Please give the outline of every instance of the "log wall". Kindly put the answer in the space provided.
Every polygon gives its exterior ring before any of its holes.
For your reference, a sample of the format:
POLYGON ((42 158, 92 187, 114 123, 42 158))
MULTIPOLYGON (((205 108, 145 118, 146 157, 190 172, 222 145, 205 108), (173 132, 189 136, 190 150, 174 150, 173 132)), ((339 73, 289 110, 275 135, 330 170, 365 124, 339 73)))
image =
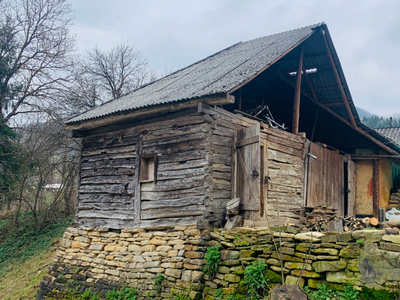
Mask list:
POLYGON ((159 120, 150 120, 143 124, 132 127, 101 133, 91 134, 83 139, 81 167, 81 177, 79 191, 77 220, 82 225, 90 227, 103 227, 118 228, 131 227, 156 228, 196 224, 199 218, 203 213, 208 188, 209 166, 207 150, 211 132, 211 128, 195 110, 190 109, 170 115, 159 120), (139 177, 140 157, 156 156, 156 177, 154 181, 141 182, 139 177))

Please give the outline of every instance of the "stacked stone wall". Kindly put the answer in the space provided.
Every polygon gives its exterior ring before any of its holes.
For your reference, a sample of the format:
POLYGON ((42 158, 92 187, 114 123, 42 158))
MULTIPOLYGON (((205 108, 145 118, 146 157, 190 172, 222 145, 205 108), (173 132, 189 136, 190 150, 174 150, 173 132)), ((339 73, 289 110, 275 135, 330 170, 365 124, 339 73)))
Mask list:
POLYGON ((139 299, 167 299, 172 295, 177 295, 183 291, 193 299, 213 299, 217 289, 222 289, 225 296, 236 293, 238 299, 247 292, 244 284, 245 268, 256 260, 264 262, 267 267, 266 277, 272 286, 281 282, 281 274, 284 274, 283 282, 289 284, 293 283, 314 288, 323 283, 333 289, 343 289, 344 285, 350 284, 359 289, 363 286, 376 290, 383 289, 393 292, 397 290, 400 282, 400 236, 387 234, 382 230, 366 230, 351 232, 300 233, 299 229, 291 227, 280 228, 281 232, 267 228, 238 228, 231 230, 216 229, 212 231, 199 231, 195 226, 177 227, 172 230, 148 231, 141 229, 125 229, 111 232, 107 229, 69 228, 65 233, 49 271, 41 283, 37 299, 42 299, 53 289, 62 290, 72 286, 99 292, 103 295, 108 291, 123 286, 131 286, 139 291, 139 299), (204 256, 209 246, 220 246, 221 261, 213 278, 204 275, 203 270, 205 262, 204 256), (164 278, 157 288, 155 280, 160 273, 164 278))
POLYGON ((154 299, 166 299, 173 293, 179 293, 179 289, 186 289, 192 298, 200 298, 203 278, 202 265, 208 237, 203 235, 195 226, 178 226, 174 230, 154 231, 147 231, 143 229, 126 229, 115 231, 109 231, 106 227, 95 230, 88 228, 68 228, 61 241, 52 265, 49 270, 49 275, 42 280, 37 299, 43 299, 53 290, 63 290, 69 287, 73 288, 80 287, 82 291, 89 288, 95 293, 100 292, 103 296, 110 290, 117 289, 122 286, 128 286, 136 288, 139 292, 139 299, 150 297, 154 299), (161 273, 164 279, 159 285, 163 288, 156 290, 154 281, 157 277, 161 273))
POLYGON ((398 289, 400 282, 400 235, 386 235, 383 230, 364 230, 353 232, 300 233, 298 228, 285 227, 280 231, 273 231, 267 228, 239 228, 227 231, 218 229, 211 232, 212 240, 209 245, 221 246, 221 261, 218 271, 212 280, 206 280, 208 298, 213 299, 216 289, 222 287, 225 295, 233 294, 244 295, 246 291, 243 280, 246 272, 245 268, 256 260, 264 262, 267 266, 266 276, 269 280, 269 284, 272 288, 275 283, 282 283, 281 274, 284 274, 283 282, 287 284, 298 283, 301 287, 306 286, 317 289, 319 284, 325 284, 330 288, 336 290, 342 290, 345 285, 352 284, 357 290, 364 286, 371 289, 380 290, 384 289, 390 292, 394 292, 398 289))

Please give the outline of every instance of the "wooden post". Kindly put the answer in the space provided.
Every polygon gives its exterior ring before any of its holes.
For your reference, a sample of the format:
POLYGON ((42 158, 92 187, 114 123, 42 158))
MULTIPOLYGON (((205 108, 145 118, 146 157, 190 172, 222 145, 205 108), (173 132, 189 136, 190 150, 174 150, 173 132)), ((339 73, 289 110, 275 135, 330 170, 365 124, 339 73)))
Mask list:
POLYGON ((347 112, 350 122, 354 128, 357 128, 357 126, 352 112, 346 95, 343 88, 337 69, 335 64, 328 44, 326 38, 324 31, 323 34, 322 32, 325 46, 332 70, 334 74, 337 85, 347 112))
POLYGON ((303 66, 303 48, 301 45, 300 51, 299 62, 297 74, 296 84, 294 100, 293 114, 292 131, 293 134, 297 134, 299 130, 299 122, 300 106, 301 86, 301 81, 303 66))
POLYGON ((373 217, 378 217, 379 205, 379 175, 380 177, 379 170, 379 161, 378 159, 374 159, 373 162, 373 217))

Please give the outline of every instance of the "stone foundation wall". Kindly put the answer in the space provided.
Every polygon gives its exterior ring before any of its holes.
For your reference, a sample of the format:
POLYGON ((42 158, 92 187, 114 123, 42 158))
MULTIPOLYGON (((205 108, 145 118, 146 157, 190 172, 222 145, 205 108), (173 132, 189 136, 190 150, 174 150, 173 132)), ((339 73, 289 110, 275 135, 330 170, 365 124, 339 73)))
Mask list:
POLYGON ((91 288, 94 293, 100 292, 103 296, 110 290, 123 286, 131 286, 139 290, 140 300, 150 296, 154 299, 167 299, 171 293, 178 293, 180 288, 190 288, 191 298, 201 298, 201 293, 203 277, 202 266, 208 238, 194 226, 180 227, 173 230, 157 231, 147 231, 143 229, 125 229, 118 231, 110 231, 106 228, 94 230, 89 228, 67 228, 56 254, 54 261, 49 270, 49 275, 44 278, 41 284, 37 299, 43 299, 50 292, 55 289, 62 290, 68 287, 81 287, 82 291, 91 288), (154 280, 161 273, 164 278, 161 284, 161 291, 156 291, 154 280))
POLYGON ((160 231, 147 231, 143 229, 125 229, 118 231, 111 231, 107 229, 69 228, 65 233, 47 276, 42 280, 37 299, 42 299, 52 290, 80 286, 82 290, 90 288, 96 293, 100 291, 103 296, 109 290, 123 286, 130 286, 139 290, 139 299, 166 299, 183 291, 193 299, 213 299, 216 289, 222 289, 225 295, 233 294, 243 295, 247 292, 243 282, 246 267, 256 260, 264 262, 267 266, 266 277, 273 283, 280 283, 282 270, 284 275, 284 282, 289 284, 298 282, 302 286, 317 288, 317 284, 324 283, 331 289, 343 289, 343 285, 352 284, 356 287, 366 286, 373 289, 385 289, 394 293, 400 282, 400 235, 387 235, 383 230, 366 230, 347 233, 328 232, 322 233, 299 233, 298 228, 286 227, 280 233, 267 228, 238 228, 231 230, 201 231, 192 226, 160 231), (203 274, 204 256, 208 246, 220 246, 221 261, 214 278, 209 278, 203 274), (156 286, 155 280, 161 273, 164 279, 156 286))
POLYGON ((329 288, 336 290, 343 290, 343 286, 350 284, 359 289, 363 286, 376 290, 385 289, 391 292, 396 292, 400 283, 400 235, 386 235, 383 230, 366 230, 342 233, 335 232, 315 233, 300 233, 298 228, 285 227, 282 233, 272 231, 267 228, 239 228, 230 231, 218 230, 211 231, 212 241, 208 244, 221 247, 221 261, 218 271, 212 280, 206 280, 204 285, 208 287, 208 299, 212 299, 216 289, 222 287, 225 295, 232 294, 245 294, 246 288, 243 283, 245 268, 256 260, 260 260, 267 265, 266 277, 268 277, 272 286, 276 283, 280 283, 282 271, 284 275, 284 283, 293 284, 298 282, 301 287, 306 286, 317 289, 317 285, 325 283, 329 288))

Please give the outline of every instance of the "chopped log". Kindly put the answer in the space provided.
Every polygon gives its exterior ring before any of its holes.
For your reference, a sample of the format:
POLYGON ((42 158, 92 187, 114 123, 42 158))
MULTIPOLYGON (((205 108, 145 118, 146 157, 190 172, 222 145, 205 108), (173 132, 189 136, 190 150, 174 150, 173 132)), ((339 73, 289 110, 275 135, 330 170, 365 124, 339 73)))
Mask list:
POLYGON ((374 217, 373 217, 369 219, 369 223, 373 226, 376 226, 380 223, 379 222, 378 218, 374 217))

